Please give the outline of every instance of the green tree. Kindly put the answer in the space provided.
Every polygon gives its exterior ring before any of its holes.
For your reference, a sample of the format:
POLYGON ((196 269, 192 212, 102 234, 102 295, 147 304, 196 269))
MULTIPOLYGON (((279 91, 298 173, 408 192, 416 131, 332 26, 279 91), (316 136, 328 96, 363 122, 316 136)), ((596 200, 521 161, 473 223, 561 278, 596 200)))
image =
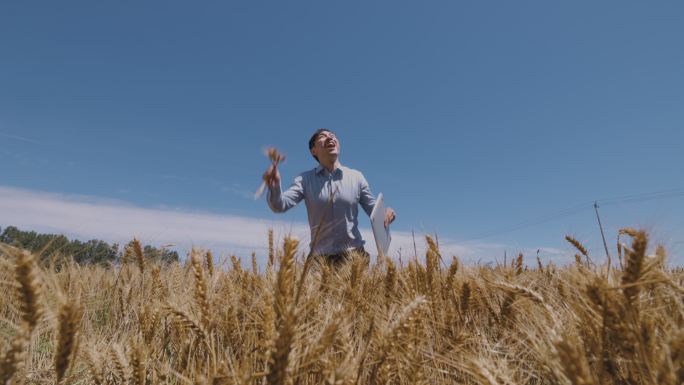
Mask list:
POLYGON ((84 242, 77 240, 69 240, 66 236, 59 234, 43 234, 32 231, 23 231, 14 226, 8 226, 0 234, 0 241, 10 245, 28 250, 40 256, 44 263, 54 257, 58 263, 66 257, 72 257, 75 262, 85 264, 107 264, 115 262, 120 257, 118 243, 110 244, 102 240, 94 239, 84 242))

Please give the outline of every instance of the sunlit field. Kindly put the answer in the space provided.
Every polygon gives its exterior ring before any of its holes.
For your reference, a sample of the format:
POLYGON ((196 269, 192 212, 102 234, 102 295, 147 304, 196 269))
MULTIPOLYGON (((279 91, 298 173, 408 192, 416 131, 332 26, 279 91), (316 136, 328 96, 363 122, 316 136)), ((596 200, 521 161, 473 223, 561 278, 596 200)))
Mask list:
POLYGON ((2 298, 0 383, 139 384, 653 384, 680 385, 684 380, 684 273, 667 265, 666 249, 649 244, 647 233, 624 228, 610 265, 604 262, 597 266, 580 243, 569 237, 577 251, 575 263, 565 266, 546 265, 532 256, 520 256, 497 266, 462 265, 455 256, 442 255, 430 237, 428 254, 402 261, 382 259, 369 265, 360 257, 337 269, 307 258, 306 247, 289 238, 275 246, 271 235, 267 266, 258 267, 253 256, 234 257, 221 264, 209 253, 196 249, 185 262, 164 264, 146 260, 139 244, 134 242, 119 265, 110 266, 46 263, 36 255, 3 244, 0 260, 2 298))

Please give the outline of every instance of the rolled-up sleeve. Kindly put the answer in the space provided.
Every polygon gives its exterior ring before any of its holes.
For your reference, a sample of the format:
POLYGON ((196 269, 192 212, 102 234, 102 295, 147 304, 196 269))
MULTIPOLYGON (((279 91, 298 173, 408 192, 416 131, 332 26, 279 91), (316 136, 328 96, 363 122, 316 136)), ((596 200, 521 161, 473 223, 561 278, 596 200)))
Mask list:
POLYGON ((303 182, 303 178, 301 174, 295 178, 293 183, 286 191, 282 192, 280 184, 279 186, 269 189, 267 196, 267 201, 269 206, 273 212, 280 213, 284 212, 295 206, 304 198, 303 182))
POLYGON ((360 195, 359 199, 359 203, 367 214, 369 217, 376 203, 376 199, 372 193, 368 183, 362 173, 359 173, 360 195))

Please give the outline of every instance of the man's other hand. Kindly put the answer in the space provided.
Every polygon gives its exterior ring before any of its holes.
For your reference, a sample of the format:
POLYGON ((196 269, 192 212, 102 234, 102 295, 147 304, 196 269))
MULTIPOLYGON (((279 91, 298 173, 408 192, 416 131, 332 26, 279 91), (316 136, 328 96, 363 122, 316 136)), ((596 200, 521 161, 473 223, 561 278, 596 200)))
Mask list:
POLYGON ((279 172, 277 166, 272 163, 267 169, 263 175, 263 181, 267 184, 269 188, 273 188, 279 186, 281 181, 279 172))
POLYGON ((393 209, 388 207, 387 209, 386 207, 384 223, 385 228, 388 228, 391 223, 397 218, 393 209))

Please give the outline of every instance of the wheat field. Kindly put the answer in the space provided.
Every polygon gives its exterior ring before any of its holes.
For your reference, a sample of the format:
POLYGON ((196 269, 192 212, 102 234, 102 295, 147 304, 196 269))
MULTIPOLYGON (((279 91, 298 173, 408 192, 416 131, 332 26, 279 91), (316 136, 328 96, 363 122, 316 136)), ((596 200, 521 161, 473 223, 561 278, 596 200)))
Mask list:
POLYGON ((270 232, 268 265, 260 270, 254 258, 242 261, 233 256, 226 266, 216 263, 211 253, 195 249, 185 263, 160 264, 145 260, 139 243, 135 241, 120 265, 108 267, 70 263, 42 265, 34 254, 5 245, 0 248, 0 283, 2 287, 0 382, 6 384, 490 384, 655 384, 678 385, 684 383, 684 272, 667 266, 665 249, 649 245, 647 232, 623 228, 613 264, 596 265, 580 242, 567 238, 578 250, 574 264, 560 267, 520 256, 510 263, 494 266, 461 265, 456 257, 442 256, 435 242, 427 236, 428 254, 401 264, 389 258, 370 265, 359 257, 335 269, 306 256, 294 238, 275 246, 270 232))

